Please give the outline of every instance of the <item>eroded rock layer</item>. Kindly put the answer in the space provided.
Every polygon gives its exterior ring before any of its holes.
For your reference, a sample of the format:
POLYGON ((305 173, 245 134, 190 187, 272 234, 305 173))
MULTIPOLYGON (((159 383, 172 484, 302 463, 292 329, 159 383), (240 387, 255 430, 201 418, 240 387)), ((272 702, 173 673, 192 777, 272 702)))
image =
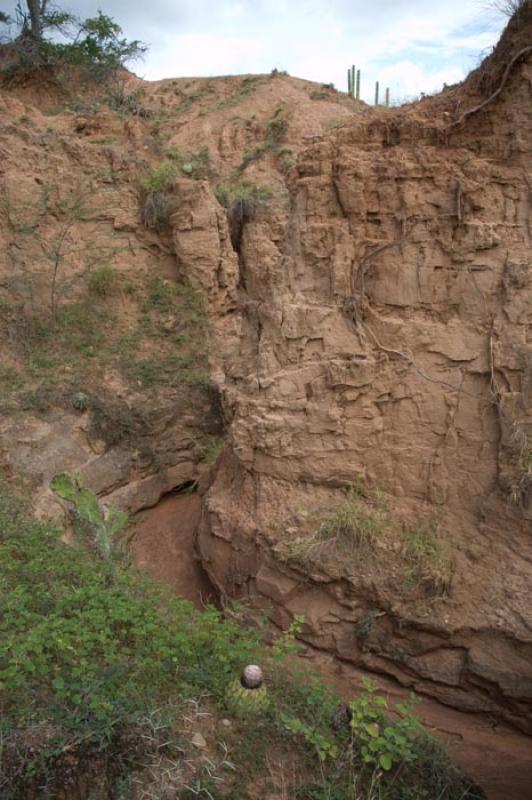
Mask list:
POLYGON ((221 592, 269 609, 274 621, 285 624, 294 614, 305 614, 304 640, 462 709, 489 712, 531 731, 532 664, 532 337, 531 205, 532 201, 532 59, 526 50, 503 76, 511 60, 530 41, 531 13, 528 6, 512 24, 493 56, 462 86, 401 112, 379 111, 356 117, 306 144, 288 178, 289 202, 277 202, 244 222, 235 255, 226 226, 195 184, 198 213, 184 225, 184 211, 176 211, 175 243, 191 280, 209 290, 220 333, 219 379, 230 424, 227 446, 205 500, 197 546, 210 577, 221 592), (372 527, 370 544, 356 546, 330 521, 345 510, 372 527), (503 79, 503 89, 478 112, 463 114, 488 98, 503 79), (358 486, 356 498, 346 499, 346 487, 358 486), (422 540, 416 556, 408 542, 422 540))

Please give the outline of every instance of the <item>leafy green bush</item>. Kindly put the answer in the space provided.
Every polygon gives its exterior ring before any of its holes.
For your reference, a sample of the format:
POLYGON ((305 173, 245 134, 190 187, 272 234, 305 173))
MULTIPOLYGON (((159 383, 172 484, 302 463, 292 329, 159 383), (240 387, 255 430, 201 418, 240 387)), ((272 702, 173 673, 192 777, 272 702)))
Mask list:
POLYGON ((46 3, 27 1, 28 13, 23 12, 21 4, 16 6, 14 19, 4 16, 0 19, 0 23, 15 26, 16 33, 9 45, 17 61, 10 68, 12 73, 29 68, 56 68, 68 65, 74 65, 83 69, 93 78, 106 78, 129 62, 140 58, 148 48, 138 40, 129 41, 123 38, 121 26, 107 15, 98 10, 97 16, 80 21, 76 16, 57 7, 46 9, 46 3), (62 36, 58 41, 57 32, 62 36))
MULTIPOLYGON (((84 548, 67 547, 59 541, 60 531, 51 524, 33 521, 3 485, 0 489, 0 680, 0 704, 4 724, 30 724, 44 718, 104 740, 113 730, 165 696, 184 697, 206 690, 221 697, 229 678, 237 674, 256 649, 257 641, 213 610, 198 614, 187 602, 165 596, 162 590, 129 572, 117 569, 110 559, 100 560, 84 548)), ((73 499, 81 516, 97 526, 103 523, 95 496, 61 476, 55 482, 55 488, 73 499)))
POLYGON ((158 167, 153 169, 148 175, 141 179, 141 187, 147 192, 151 193, 170 189, 177 173, 176 165, 165 159, 158 167))
POLYGON ((355 745, 359 751, 362 762, 372 768, 378 766, 388 772, 394 766, 415 761, 417 757, 416 741, 424 732, 418 719, 412 715, 410 706, 406 704, 399 705, 396 710, 402 715, 396 720, 387 719, 385 713, 388 707, 385 697, 376 694, 376 687, 369 679, 363 679, 364 691, 348 705, 351 713, 350 726, 355 745))

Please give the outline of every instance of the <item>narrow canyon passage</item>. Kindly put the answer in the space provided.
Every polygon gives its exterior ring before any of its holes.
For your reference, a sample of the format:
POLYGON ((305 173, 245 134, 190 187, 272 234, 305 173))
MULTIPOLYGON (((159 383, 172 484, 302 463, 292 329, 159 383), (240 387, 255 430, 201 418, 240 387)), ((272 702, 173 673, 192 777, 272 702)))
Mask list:
MULTIPOLYGON (((462 713, 425 697, 415 711, 432 732, 444 741, 457 764, 486 791, 488 800, 532 800, 532 740, 523 734, 482 715, 462 713)), ((201 499, 196 493, 166 496, 156 507, 142 511, 137 515, 132 547, 135 564, 156 580, 172 588, 176 593, 201 607, 216 600, 213 590, 194 554, 194 535, 201 508, 201 499)), ((341 663, 330 655, 308 648, 308 660, 339 693, 346 701, 355 694, 364 673, 347 664, 341 663)), ((392 681, 378 676, 370 675, 393 704, 405 699, 409 692, 392 681)))
POLYGON ((200 512, 200 497, 196 494, 176 494, 165 497, 156 506, 138 513, 135 518, 135 529, 132 540, 132 550, 134 563, 153 579, 173 589, 177 594, 193 603, 196 607, 201 608, 215 600, 215 595, 208 579, 194 555, 194 533, 200 512))

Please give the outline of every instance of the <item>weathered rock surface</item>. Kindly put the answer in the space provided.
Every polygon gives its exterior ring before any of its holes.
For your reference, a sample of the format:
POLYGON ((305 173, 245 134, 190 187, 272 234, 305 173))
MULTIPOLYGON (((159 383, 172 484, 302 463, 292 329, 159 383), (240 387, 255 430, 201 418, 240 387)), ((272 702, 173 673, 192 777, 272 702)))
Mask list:
MULTIPOLYGON (((489 712, 531 732, 532 668, 532 461, 532 265, 531 261, 532 61, 529 54, 515 64, 501 94, 480 111, 454 123, 458 115, 489 95, 513 54, 531 39, 532 10, 526 7, 517 27, 513 22, 494 55, 465 85, 404 112, 378 112, 351 120, 307 145, 289 177, 290 208, 275 207, 246 223, 239 247, 240 347, 224 354, 223 397, 230 424, 227 448, 205 500, 198 544, 204 566, 220 591, 269 609, 273 620, 284 625, 294 614, 305 614, 303 637, 314 645, 459 708, 489 712), (292 554, 324 517, 344 502, 346 486, 363 478, 368 490, 385 492, 392 514, 412 526, 430 518, 438 524, 440 539, 452 555, 452 580, 446 592, 405 591, 400 562, 401 538, 384 537, 371 558, 339 553, 336 566, 328 559, 303 562, 292 554), (482 75, 491 79, 493 87, 482 96, 482 75)), ((203 216, 201 241, 214 240, 213 255, 228 246, 225 234, 217 239, 217 222, 203 216)), ((176 225, 176 246, 184 254, 200 236, 176 225)), ((193 276, 198 259, 190 259, 193 276)))

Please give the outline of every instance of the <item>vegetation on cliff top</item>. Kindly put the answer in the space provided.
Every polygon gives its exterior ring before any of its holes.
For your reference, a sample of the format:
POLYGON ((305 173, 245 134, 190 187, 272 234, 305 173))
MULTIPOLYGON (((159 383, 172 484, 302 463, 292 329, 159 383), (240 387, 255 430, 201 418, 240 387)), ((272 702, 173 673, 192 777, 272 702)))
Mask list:
POLYGON ((140 58, 148 48, 138 40, 129 41, 122 36, 122 29, 113 19, 99 10, 97 16, 83 20, 55 5, 50 5, 47 0, 26 0, 25 4, 17 3, 13 17, 5 13, 0 13, 0 21, 7 29, 4 39, 9 45, 12 56, 8 61, 8 72, 15 76, 20 70, 35 69, 54 69, 64 66, 74 66, 82 68, 96 78, 107 77, 130 61, 140 58))

